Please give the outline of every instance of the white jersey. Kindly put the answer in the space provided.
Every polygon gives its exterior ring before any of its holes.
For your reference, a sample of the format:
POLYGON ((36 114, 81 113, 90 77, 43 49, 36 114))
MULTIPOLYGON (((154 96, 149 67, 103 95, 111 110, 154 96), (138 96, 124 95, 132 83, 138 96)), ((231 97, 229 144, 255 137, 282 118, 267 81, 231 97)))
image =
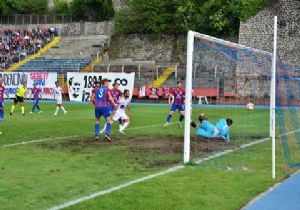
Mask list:
POLYGON ((62 99, 62 88, 58 86, 59 87, 55 87, 54 90, 55 98, 58 99, 62 99))
POLYGON ((125 99, 123 96, 118 100, 118 102, 117 109, 112 119, 114 120, 112 121, 117 121, 118 119, 122 119, 124 120, 129 119, 127 115, 126 114, 126 109, 130 103, 130 98, 125 99))
POLYGON ((125 99, 123 96, 121 97, 120 97, 117 103, 117 111, 125 112, 125 111, 127 107, 130 103, 130 98, 125 99))

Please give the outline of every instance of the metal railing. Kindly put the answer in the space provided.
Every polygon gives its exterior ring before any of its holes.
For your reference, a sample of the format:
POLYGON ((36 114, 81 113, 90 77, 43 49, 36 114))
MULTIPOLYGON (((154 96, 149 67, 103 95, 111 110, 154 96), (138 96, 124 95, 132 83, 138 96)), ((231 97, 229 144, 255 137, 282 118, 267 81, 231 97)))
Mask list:
POLYGON ((60 24, 73 22, 72 15, 68 14, 13 14, 9 15, 0 15, 0 24, 8 25, 8 24, 13 25, 17 25, 36 24, 57 24, 62 23, 60 24))

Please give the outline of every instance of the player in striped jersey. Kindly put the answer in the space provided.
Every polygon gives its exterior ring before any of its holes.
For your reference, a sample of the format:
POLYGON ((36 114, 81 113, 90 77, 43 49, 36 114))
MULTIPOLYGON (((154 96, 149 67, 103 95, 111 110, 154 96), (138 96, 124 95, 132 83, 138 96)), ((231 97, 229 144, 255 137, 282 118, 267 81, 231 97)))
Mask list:
MULTIPOLYGON (((0 123, 4 118, 4 95, 5 93, 8 99, 9 99, 9 97, 8 93, 6 89, 3 85, 2 78, 0 78, 0 123)), ((1 131, 0 130, 0 135, 4 134, 1 131)))
POLYGON ((109 101, 113 104, 114 108, 116 105, 110 93, 109 86, 109 82, 107 79, 103 79, 102 83, 102 87, 98 88, 92 96, 92 100, 95 100, 95 119, 96 117, 95 126, 95 138, 96 142, 99 138, 100 126, 100 119, 102 115, 105 119, 107 124, 106 129, 105 139, 108 141, 111 141, 110 134, 111 126, 111 122, 109 108, 109 101))

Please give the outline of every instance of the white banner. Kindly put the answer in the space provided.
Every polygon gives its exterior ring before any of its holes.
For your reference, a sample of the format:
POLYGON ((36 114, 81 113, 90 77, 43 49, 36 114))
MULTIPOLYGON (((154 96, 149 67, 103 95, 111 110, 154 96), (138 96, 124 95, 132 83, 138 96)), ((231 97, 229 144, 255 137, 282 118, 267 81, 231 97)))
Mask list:
POLYGON ((42 92, 43 98, 48 99, 53 99, 53 89, 55 86, 55 81, 57 81, 57 73, 49 73, 43 72, 45 73, 33 72, 14 72, 8 73, 2 72, 4 73, 0 73, 0 77, 3 81, 3 85, 5 86, 8 91, 10 98, 14 98, 15 96, 15 92, 18 87, 25 83, 27 83, 28 91, 27 97, 29 97, 30 92, 31 94, 31 89, 33 88, 33 84, 36 83, 38 88, 40 88, 42 92))
POLYGON ((134 88, 134 83, 135 73, 74 73, 68 72, 67 75, 67 79, 69 95, 70 101, 85 102, 89 101, 94 84, 97 81, 101 82, 104 78, 108 79, 109 81, 110 88, 112 88, 113 83, 116 82, 120 84, 119 89, 123 92, 127 88, 130 92, 131 96, 132 96, 134 88))

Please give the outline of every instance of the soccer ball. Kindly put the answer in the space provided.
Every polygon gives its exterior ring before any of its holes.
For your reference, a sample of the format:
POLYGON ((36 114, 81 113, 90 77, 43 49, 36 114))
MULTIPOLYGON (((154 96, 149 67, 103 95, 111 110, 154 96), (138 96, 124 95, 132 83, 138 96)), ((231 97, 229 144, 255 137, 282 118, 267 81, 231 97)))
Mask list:
POLYGON ((254 104, 250 102, 250 103, 247 104, 246 107, 248 110, 253 110, 255 108, 254 104))

